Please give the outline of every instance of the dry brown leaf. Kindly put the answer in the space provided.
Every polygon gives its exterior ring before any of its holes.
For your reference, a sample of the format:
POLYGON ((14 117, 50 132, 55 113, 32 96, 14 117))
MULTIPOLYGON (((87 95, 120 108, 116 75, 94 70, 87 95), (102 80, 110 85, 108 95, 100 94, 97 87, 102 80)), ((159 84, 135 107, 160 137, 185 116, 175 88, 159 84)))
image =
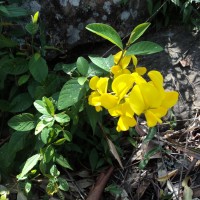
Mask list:
POLYGON ((110 150, 114 157, 118 162, 122 169, 124 169, 123 165, 122 164, 121 160, 117 151, 115 147, 115 146, 110 139, 106 137, 110 150))
POLYGON ((158 178, 157 180, 161 182, 164 182, 168 180, 175 175, 176 175, 176 174, 178 171, 178 169, 176 169, 168 173, 164 176, 158 178))

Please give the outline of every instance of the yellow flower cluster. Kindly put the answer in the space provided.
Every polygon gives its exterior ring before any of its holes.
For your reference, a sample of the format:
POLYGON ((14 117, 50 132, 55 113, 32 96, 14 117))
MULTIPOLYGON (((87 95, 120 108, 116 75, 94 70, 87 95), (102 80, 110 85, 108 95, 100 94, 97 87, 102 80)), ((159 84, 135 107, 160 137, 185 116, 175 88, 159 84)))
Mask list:
POLYGON ((155 70, 148 72, 148 76, 151 81, 147 81, 141 76, 146 73, 146 67, 137 67, 137 58, 134 56, 125 56, 125 53, 121 52, 121 51, 114 55, 114 59, 115 65, 111 68, 111 72, 114 74, 114 78, 112 81, 110 90, 108 90, 109 80, 111 80, 107 77, 98 77, 96 76, 92 77, 89 83, 90 88, 93 90, 89 96, 88 100, 90 105, 94 106, 97 112, 101 111, 103 108, 107 109, 110 115, 114 117, 118 117, 117 130, 118 132, 123 131, 127 131, 130 127, 134 127, 136 124, 135 115, 139 116, 144 113, 148 127, 153 127, 158 123, 162 123, 161 118, 166 115, 169 108, 173 107, 176 103, 178 99, 178 93, 175 91, 165 91, 163 87, 163 77, 160 72, 155 70), (131 61, 132 60, 134 67, 133 73, 127 69, 131 61))

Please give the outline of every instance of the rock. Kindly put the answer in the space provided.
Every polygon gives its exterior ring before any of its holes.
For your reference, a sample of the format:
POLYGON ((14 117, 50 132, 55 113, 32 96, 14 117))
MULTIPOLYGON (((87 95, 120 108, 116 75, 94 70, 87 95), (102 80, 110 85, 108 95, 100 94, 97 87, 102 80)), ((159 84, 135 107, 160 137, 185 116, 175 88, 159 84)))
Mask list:
POLYGON ((99 37, 97 37, 93 34, 87 31, 85 28, 87 24, 95 22, 108 24, 112 26, 120 33, 121 37, 123 37, 133 29, 137 25, 143 22, 146 11, 145 6, 147 1, 143 0, 131 0, 129 1, 117 0, 54 0, 50 0, 46 1, 26 1, 23 6, 28 7, 34 12, 39 9, 40 13, 40 17, 41 21, 45 23, 46 28, 47 40, 49 44, 55 47, 66 50, 78 45, 96 41, 102 39, 99 37))

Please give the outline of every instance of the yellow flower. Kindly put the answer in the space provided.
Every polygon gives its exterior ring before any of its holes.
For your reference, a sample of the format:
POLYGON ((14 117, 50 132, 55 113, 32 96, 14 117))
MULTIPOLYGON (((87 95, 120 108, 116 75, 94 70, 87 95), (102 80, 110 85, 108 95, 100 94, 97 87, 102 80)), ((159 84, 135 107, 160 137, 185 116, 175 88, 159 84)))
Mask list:
POLYGON ((178 99, 178 94, 176 91, 172 91, 168 92, 164 90, 163 85, 163 78, 159 71, 152 71, 148 73, 148 75, 152 81, 144 83, 143 83, 135 85, 130 93, 129 100, 127 101, 131 104, 130 105, 134 112, 138 115, 144 114, 147 121, 147 126, 152 127, 154 126, 158 123, 162 123, 161 117, 165 116, 169 108, 170 108, 175 105, 178 99))
POLYGON ((130 127, 134 127, 136 125, 136 121, 134 117, 134 113, 128 102, 124 102, 126 103, 119 104, 112 108, 108 110, 111 116, 115 117, 119 117, 118 123, 117 124, 117 128, 116 128, 118 132, 123 131, 127 131, 130 127))
POLYGON ((119 52, 118 53, 114 55, 114 61, 115 65, 111 67, 111 71, 114 75, 115 78, 120 75, 123 74, 131 74, 130 70, 127 69, 127 68, 131 61, 131 59, 135 67, 135 69, 134 71, 138 73, 140 75, 144 75, 146 72, 147 71, 145 67, 137 67, 138 60, 137 59, 134 55, 125 56, 127 55, 125 55, 126 51, 124 53, 121 51, 119 52), (121 54, 123 53, 123 55, 121 54))
POLYGON ((98 112, 102 110, 101 95, 107 92, 108 82, 109 79, 107 77, 101 78, 100 78, 96 76, 92 77, 89 83, 89 87, 93 90, 95 90, 89 95, 88 100, 89 105, 95 106, 96 111, 98 112))
POLYGON ((130 74, 124 74, 120 75, 113 80, 112 85, 112 89, 113 91, 119 99, 119 101, 126 95, 128 91, 132 88, 135 81, 135 78, 130 74))
POLYGON ((131 72, 127 69, 126 69, 128 66, 131 60, 131 56, 124 56, 124 54, 122 55, 123 52, 121 51, 119 52, 118 53, 114 55, 114 61, 115 65, 111 68, 111 71, 114 75, 116 77, 122 74, 131 74, 131 72))

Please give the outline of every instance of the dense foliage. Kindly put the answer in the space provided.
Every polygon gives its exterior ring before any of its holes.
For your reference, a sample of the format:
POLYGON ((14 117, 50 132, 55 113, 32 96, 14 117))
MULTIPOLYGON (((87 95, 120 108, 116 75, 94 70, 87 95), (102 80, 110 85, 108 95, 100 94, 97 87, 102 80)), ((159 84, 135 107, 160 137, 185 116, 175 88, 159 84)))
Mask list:
MULTIPOLYGON (((144 141, 150 140, 156 134, 156 123, 162 123, 161 119, 176 102, 178 97, 176 91, 166 92, 163 87, 163 78, 160 72, 154 71, 148 72, 149 79, 146 75, 147 68, 138 66, 136 55, 143 55, 161 52, 162 47, 152 42, 146 41, 136 42, 149 27, 150 23, 143 23, 134 28, 125 47, 118 33, 110 25, 100 24, 89 24, 86 28, 90 31, 108 40, 118 47, 120 51, 107 57, 91 56, 87 58, 79 57, 76 62, 71 64, 57 63, 54 68, 50 69, 45 58, 47 49, 51 48, 46 43, 43 26, 39 22, 39 12, 35 13, 28 24, 18 25, 19 17, 29 17, 30 13, 14 4, 5 5, 1 3, 0 8, 0 16, 1 20, 0 29, 0 102, 1 118, 0 175, 2 183, 11 182, 11 176, 16 175, 20 191, 30 199, 34 187, 41 178, 46 184, 46 194, 51 196, 56 193, 62 197, 62 191, 69 191, 68 182, 62 176, 66 170, 75 170, 83 166, 93 171, 98 170, 117 161, 123 168, 120 156, 124 154, 120 146, 121 131, 126 131, 127 139, 131 144, 135 145, 133 138, 136 133, 134 127, 139 116, 143 121, 144 114, 149 127, 149 133, 144 141), (159 97, 161 101, 154 101, 159 97), (36 35, 40 38, 36 40, 36 35)), ((149 153, 140 164, 141 169, 145 167, 150 156, 161 150, 157 148, 149 153)), ((1 187, 1 191, 6 192, 0 198, 6 199, 9 192, 7 188, 1 187)), ((153 9, 151 0, 148 7, 153 9)))

